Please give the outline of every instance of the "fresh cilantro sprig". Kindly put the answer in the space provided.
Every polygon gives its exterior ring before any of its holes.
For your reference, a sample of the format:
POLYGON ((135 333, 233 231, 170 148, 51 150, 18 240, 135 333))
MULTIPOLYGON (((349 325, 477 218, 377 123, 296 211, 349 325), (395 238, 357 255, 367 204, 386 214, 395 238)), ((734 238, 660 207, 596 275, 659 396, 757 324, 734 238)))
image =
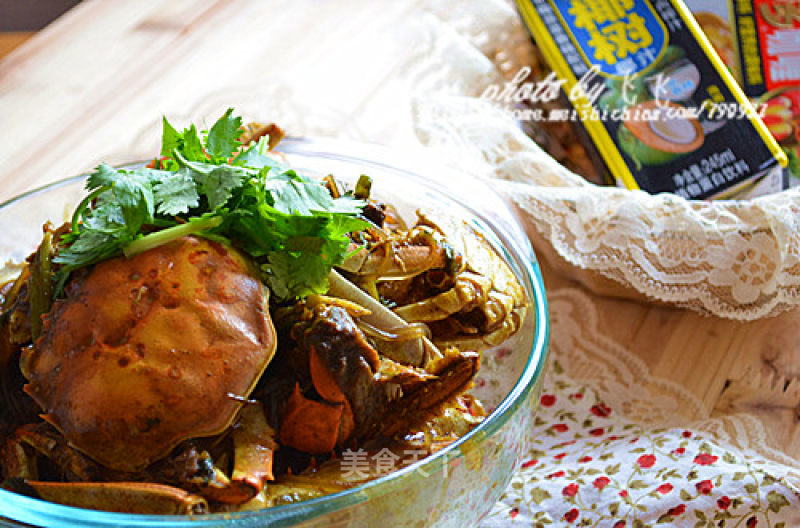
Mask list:
POLYGON ((348 195, 334 199, 319 182, 305 177, 266 154, 267 138, 244 148, 240 142, 242 120, 229 110, 207 131, 199 132, 194 124, 180 133, 164 118, 161 157, 155 168, 117 169, 102 163, 88 178, 86 188, 89 193, 74 211, 71 231, 62 238, 61 247, 54 260, 60 267, 57 279, 60 288, 73 271, 111 257, 122 255, 131 256, 190 234, 194 234, 229 242, 250 255, 260 267, 264 279, 277 299, 290 299, 327 291, 327 276, 332 267, 341 263, 347 254, 350 240, 346 235, 369 225, 359 216, 365 203, 348 195))

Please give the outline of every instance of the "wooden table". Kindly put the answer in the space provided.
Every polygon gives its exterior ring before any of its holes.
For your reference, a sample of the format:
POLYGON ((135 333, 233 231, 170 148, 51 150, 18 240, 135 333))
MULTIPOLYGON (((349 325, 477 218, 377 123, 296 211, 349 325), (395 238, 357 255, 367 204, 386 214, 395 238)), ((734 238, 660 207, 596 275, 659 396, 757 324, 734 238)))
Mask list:
MULTIPOLYGON (((0 136, 0 200, 91 167, 99 161, 119 162, 149 157, 156 151, 161 114, 182 122, 202 116, 218 115, 226 106, 246 107, 249 114, 270 118, 267 100, 262 108, 255 100, 276 96, 270 87, 280 84, 303 94, 320 106, 336 110, 325 118, 341 134, 358 126, 372 141, 400 145, 411 138, 411 131, 405 124, 402 99, 409 87, 396 81, 414 53, 412 8, 425 0, 401 2, 278 0, 268 2, 237 0, 87 0, 0 60, 0 112, 3 127, 0 136)), ((793 379, 800 374, 800 315, 796 312, 749 324, 726 321, 677 310, 591 295, 607 334, 637 354, 655 374, 681 383, 704 403, 698 419, 750 405, 766 420, 777 443, 793 456, 800 456, 800 433, 795 412, 800 401, 800 389, 793 379)), ((550 291, 573 285, 544 264, 544 272, 550 291)))
POLYGON ((1 58, 8 54, 22 44, 35 34, 32 32, 2 32, 0 35, 0 58, 1 58))

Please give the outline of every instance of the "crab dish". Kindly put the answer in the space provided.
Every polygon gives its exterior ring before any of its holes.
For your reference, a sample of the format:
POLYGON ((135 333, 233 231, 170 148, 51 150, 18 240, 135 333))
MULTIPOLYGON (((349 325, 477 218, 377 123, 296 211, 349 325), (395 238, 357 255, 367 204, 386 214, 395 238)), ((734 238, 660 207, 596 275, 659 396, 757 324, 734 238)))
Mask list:
POLYGON ((480 366, 481 351, 505 342, 522 328, 529 306, 525 291, 508 265, 467 221, 435 211, 417 211, 413 220, 402 217, 394 206, 371 197, 371 180, 363 175, 351 189, 331 176, 318 180, 298 174, 272 150, 284 134, 276 125, 245 124, 229 110, 208 130, 176 130, 165 119, 161 154, 145 167, 127 170, 101 165, 86 180, 87 195, 66 224, 42 226, 43 240, 0 291, 0 487, 56 503, 106 511, 158 514, 196 514, 252 510, 301 501, 357 486, 384 473, 376 470, 348 471, 342 462, 357 453, 392 456, 397 469, 442 449, 475 428, 487 414, 469 390, 480 366))

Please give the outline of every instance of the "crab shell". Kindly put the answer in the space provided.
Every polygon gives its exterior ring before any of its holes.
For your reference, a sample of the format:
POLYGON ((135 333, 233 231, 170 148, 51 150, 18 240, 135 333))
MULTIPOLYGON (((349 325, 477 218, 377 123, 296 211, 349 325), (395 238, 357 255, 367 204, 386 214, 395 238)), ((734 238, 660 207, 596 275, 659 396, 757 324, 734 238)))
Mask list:
POLYGON ((248 260, 233 249, 205 239, 186 237, 128 259, 115 258, 97 264, 88 276, 69 285, 66 299, 57 301, 45 319, 42 337, 21 357, 21 369, 29 382, 24 389, 46 413, 42 417, 59 429, 70 444, 105 466, 119 471, 138 471, 166 455, 183 440, 220 434, 230 426, 241 406, 240 400, 250 394, 274 354, 277 339, 267 308, 268 290, 252 271, 248 260))

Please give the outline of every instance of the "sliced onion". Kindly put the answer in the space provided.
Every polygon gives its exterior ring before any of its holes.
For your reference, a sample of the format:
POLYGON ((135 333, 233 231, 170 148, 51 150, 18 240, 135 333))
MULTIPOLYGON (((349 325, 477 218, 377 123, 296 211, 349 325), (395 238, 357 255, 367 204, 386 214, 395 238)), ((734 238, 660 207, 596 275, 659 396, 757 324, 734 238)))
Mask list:
POLYGON ((393 328, 388 330, 384 329, 380 329, 368 323, 362 321, 358 321, 359 328, 368 336, 385 341, 397 341, 402 342, 425 337, 430 339, 431 335, 430 329, 423 323, 411 323, 406 326, 393 328))

